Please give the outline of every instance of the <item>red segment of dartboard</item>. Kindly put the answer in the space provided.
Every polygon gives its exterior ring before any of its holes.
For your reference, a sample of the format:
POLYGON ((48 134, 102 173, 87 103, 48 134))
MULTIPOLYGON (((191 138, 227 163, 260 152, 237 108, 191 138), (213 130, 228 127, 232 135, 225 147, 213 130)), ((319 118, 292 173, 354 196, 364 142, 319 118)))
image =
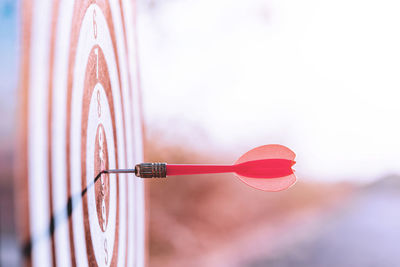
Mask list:
MULTIPOLYGON (((234 164, 241 164, 252 161, 274 159, 278 159, 287 160, 287 165, 288 163, 291 167, 294 163, 296 155, 293 151, 286 147, 281 145, 274 144, 272 145, 267 145, 258 147, 251 150, 246 153, 239 158, 234 164)), ((281 173, 285 175, 271 179, 263 179, 248 177, 240 174, 236 174, 237 177, 245 183, 257 189, 268 191, 280 191, 288 188, 296 182, 296 177, 293 172, 289 173, 281 173)))

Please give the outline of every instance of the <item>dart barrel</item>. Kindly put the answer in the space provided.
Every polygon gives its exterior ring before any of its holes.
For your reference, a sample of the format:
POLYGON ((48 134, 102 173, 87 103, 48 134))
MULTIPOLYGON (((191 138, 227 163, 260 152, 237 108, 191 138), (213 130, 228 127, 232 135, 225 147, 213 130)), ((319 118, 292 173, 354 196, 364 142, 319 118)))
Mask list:
POLYGON ((137 164, 135 167, 135 174, 137 177, 146 178, 166 178, 167 176, 167 164, 165 163, 140 163, 142 164, 137 164))

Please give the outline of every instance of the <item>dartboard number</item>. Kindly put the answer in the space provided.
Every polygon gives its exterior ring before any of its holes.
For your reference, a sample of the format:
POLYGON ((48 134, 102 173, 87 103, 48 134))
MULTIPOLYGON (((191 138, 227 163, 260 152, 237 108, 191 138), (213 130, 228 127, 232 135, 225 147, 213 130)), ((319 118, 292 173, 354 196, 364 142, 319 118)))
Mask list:
POLYGON ((96 15, 96 9, 93 9, 93 28, 94 38, 97 39, 97 30, 96 15))

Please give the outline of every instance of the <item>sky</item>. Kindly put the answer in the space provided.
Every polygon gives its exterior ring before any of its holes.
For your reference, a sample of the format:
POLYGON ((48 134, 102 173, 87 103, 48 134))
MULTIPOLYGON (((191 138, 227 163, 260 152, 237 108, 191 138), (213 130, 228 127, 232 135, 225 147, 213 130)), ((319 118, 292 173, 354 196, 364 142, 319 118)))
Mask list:
POLYGON ((19 51, 17 15, 18 15, 17 11, 18 1, 8 0, 0 0, 0 113, 2 116, 0 120, 0 149, 5 149, 9 150, 13 148, 14 143, 6 140, 12 138, 15 130, 15 126, 16 94, 18 82, 18 69, 19 51))
POLYGON ((325 0, 250 0, 246 1, 228 0, 165 1, 139 2, 138 23, 140 65, 145 117, 148 124, 165 126, 176 136, 191 136, 191 128, 195 137, 198 130, 211 140, 212 148, 200 138, 197 146, 204 149, 228 151, 233 155, 238 155, 255 146, 271 143, 281 143, 293 149, 297 154, 296 168, 298 176, 324 181, 354 181, 367 182, 389 174, 400 174, 400 133, 399 114, 400 78, 400 2, 389 0, 378 1, 344 0, 331 1, 325 0))
POLYGON ((17 1, 5 0, 0 0, 0 56, 1 60, 0 67, 0 82, 1 80, 0 90, 3 94, 4 91, 15 91, 14 87, 17 79, 17 60, 18 54, 17 47, 18 49, 17 35, 18 31, 17 26, 17 1))

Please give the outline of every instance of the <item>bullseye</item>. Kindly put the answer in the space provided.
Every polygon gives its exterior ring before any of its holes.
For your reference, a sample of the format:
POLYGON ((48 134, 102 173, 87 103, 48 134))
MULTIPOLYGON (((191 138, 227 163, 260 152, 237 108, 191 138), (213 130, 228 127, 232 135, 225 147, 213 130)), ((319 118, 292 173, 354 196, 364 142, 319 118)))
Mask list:
MULTIPOLYGON (((110 186, 109 175, 104 175, 100 177, 100 183, 95 183, 95 198, 97 214, 100 226, 103 233, 106 229, 107 224, 107 220, 109 213, 109 196, 110 186)), ((94 172, 98 173, 105 169, 109 166, 108 162, 107 143, 105 139, 105 135, 104 128, 100 123, 97 130, 95 141, 94 159, 94 172)))

